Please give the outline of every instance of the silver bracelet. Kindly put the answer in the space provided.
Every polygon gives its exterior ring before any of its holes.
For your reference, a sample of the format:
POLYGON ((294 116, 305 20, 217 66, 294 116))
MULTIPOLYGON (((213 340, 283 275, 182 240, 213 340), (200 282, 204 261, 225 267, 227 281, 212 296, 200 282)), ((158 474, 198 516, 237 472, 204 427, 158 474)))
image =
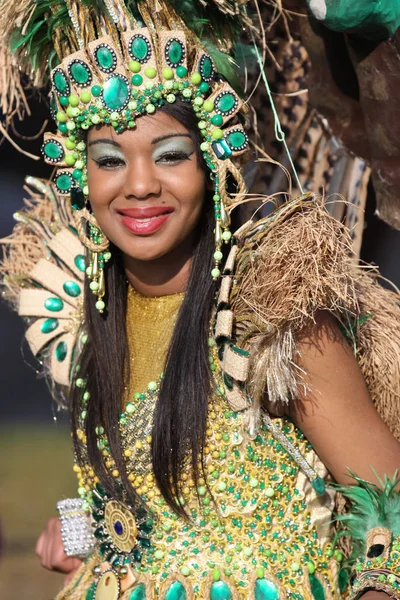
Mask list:
POLYGON ((61 524, 61 534, 66 556, 84 558, 94 550, 95 544, 95 540, 92 529, 90 516, 87 510, 83 508, 84 501, 79 498, 72 498, 59 501, 57 507, 61 524))

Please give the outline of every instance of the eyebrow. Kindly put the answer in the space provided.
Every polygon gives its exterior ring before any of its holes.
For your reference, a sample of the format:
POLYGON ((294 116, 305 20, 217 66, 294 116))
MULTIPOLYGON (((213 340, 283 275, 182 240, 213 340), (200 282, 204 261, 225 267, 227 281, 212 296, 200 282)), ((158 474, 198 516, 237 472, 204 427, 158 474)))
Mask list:
MULTIPOLYGON (((151 144, 154 145, 166 139, 176 137, 187 137, 191 138, 190 134, 184 133, 173 133, 158 137, 152 140, 151 144)), ((98 144, 103 143, 109 144, 120 148, 121 146, 119 143, 112 139, 108 138, 103 138, 99 139, 96 139, 89 142, 88 147, 98 144)))

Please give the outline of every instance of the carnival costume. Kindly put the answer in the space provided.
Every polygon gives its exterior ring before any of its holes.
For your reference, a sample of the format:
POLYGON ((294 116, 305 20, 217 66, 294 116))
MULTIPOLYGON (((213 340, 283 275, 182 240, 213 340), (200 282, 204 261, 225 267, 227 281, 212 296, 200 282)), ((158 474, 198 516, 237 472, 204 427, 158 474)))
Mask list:
POLYGON ((290 200, 264 219, 246 224, 231 235, 229 211, 245 200, 246 191, 238 160, 250 144, 244 128, 245 104, 229 82, 231 42, 243 24, 252 28, 243 3, 167 4, 161 0, 123 4, 119 1, 68 3, 42 2, 6 6, 2 18, 13 25, 9 40, 22 70, 40 80, 40 67, 47 61, 51 69, 51 108, 58 132, 45 134, 42 151, 46 161, 57 168, 53 183, 30 178, 26 179, 31 193, 26 209, 16 214, 17 224, 8 244, 2 268, 5 296, 28 322, 26 337, 34 354, 44 362, 57 391, 73 386, 80 390, 82 407, 77 435, 83 451, 74 468, 78 476, 80 499, 66 500, 59 505, 67 553, 84 557, 84 564, 60 594, 59 600, 224 599, 291 600, 355 597, 364 589, 381 589, 400 599, 400 554, 399 503, 395 481, 385 480, 382 490, 362 481, 357 489, 326 487, 327 471, 306 439, 288 418, 271 419, 263 405, 264 393, 277 411, 296 398, 305 381, 296 363, 296 334, 313 321, 318 311, 327 310, 337 319, 357 358, 375 404, 394 434, 400 437, 398 402, 400 390, 400 312, 398 296, 378 286, 376 270, 355 267, 349 235, 312 193, 290 200), (158 490, 152 471, 150 450, 153 412, 160 387, 165 357, 183 294, 147 299, 128 289, 127 332, 132 360, 132 388, 120 416, 120 433, 129 481, 141 502, 132 507, 109 449, 107 433, 100 423, 96 431, 106 470, 119 487, 121 498, 113 498, 102 486, 86 454, 86 416, 90 398, 87 379, 79 364, 80 348, 89 343, 82 310, 84 290, 92 290, 97 309, 107 317, 107 262, 112 258, 109 245, 88 206, 85 132, 94 125, 109 124, 118 132, 135 128, 135 120, 165 104, 181 101, 192 103, 203 139, 201 150, 214 182, 215 226, 214 266, 209 276, 221 281, 209 337, 210 362, 215 384, 208 410, 203 476, 195 485, 189 464, 181 472, 179 501, 191 519, 187 520, 174 513, 158 490), (343 565, 343 553, 335 545, 331 522, 334 500, 339 492, 353 501, 353 510, 340 516, 353 540, 354 579, 343 565), (224 260, 223 244, 230 245, 228 256, 224 260), (369 532, 359 526, 367 519, 369 532), (142 376, 152 380, 142 387, 142 376))

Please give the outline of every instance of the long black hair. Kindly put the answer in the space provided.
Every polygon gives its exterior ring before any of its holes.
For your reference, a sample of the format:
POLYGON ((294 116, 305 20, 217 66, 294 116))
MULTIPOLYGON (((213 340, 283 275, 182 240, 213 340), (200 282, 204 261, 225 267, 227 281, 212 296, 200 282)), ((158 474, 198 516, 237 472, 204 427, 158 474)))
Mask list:
MULTIPOLYGON (((167 503, 178 513, 185 514, 179 500, 178 482, 184 459, 190 455, 195 483, 199 477, 198 459, 202 457, 205 434, 208 399, 210 394, 212 378, 208 356, 208 343, 209 327, 216 286, 211 277, 214 243, 213 204, 211 192, 206 194, 204 208, 197 227, 190 274, 184 299, 180 309, 168 351, 164 374, 153 420, 152 445, 152 464, 158 486, 167 503)), ((87 380, 86 389, 90 394, 86 412, 86 431, 88 458, 104 488, 117 497, 120 491, 105 469, 103 456, 97 445, 96 427, 103 426, 108 437, 111 455, 120 474, 130 501, 135 505, 138 499, 129 482, 124 463, 119 430, 121 403, 129 376, 129 352, 126 333, 127 285, 121 252, 115 246, 111 248, 113 259, 105 266, 107 297, 107 312, 101 316, 94 305, 94 299, 86 283, 85 306, 85 330, 89 337, 80 357, 80 375, 87 380)), ((200 150, 201 139, 195 114, 189 102, 179 101, 158 109, 170 115, 185 126, 194 141, 199 165, 207 179, 210 175, 200 150)), ((83 460, 76 432, 81 411, 81 390, 73 386, 71 390, 71 406, 73 439, 78 460, 83 460)))

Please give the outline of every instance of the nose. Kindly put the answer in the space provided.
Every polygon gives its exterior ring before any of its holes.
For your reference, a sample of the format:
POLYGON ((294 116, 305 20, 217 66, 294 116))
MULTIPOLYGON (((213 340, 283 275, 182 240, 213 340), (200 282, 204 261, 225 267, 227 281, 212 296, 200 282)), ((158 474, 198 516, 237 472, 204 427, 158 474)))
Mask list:
POLYGON ((124 184, 124 192, 125 198, 130 199, 146 200, 150 197, 160 195, 162 187, 161 182, 157 174, 157 170, 153 162, 142 159, 137 159, 131 163, 126 171, 126 176, 124 184))

